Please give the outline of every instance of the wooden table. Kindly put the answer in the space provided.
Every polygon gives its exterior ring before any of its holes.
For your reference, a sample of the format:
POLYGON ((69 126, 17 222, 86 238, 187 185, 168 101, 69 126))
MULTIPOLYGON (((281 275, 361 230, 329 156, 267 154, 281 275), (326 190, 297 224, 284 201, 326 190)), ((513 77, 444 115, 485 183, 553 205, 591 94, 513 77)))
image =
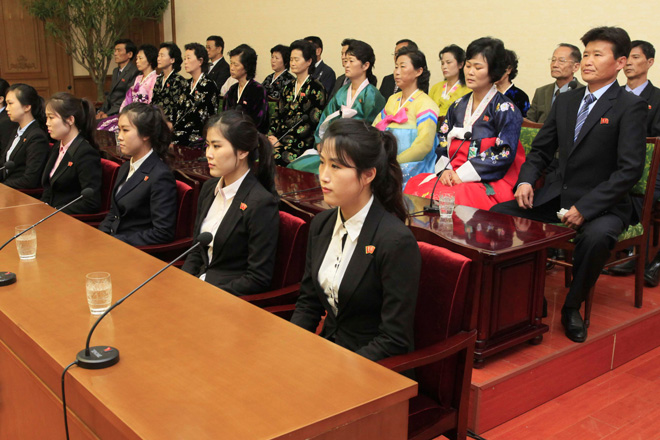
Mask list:
MULTIPOLYGON (((451 219, 445 221, 437 215, 412 217, 411 228, 417 239, 439 245, 472 259, 471 287, 477 291, 478 304, 473 307, 473 315, 478 333, 475 351, 475 368, 483 367, 486 358, 505 349, 526 341, 539 344, 549 327, 542 323, 542 309, 546 272, 545 268, 547 248, 574 237, 575 231, 570 229, 534 221, 464 206, 457 206, 451 219)), ((407 195, 412 210, 419 211, 428 203, 427 199, 407 195)))
MULTIPOLYGON (((67 402, 72 413, 69 419, 73 439, 305 439, 406 439, 408 399, 416 395, 416 383, 287 322, 175 268, 170 268, 115 310, 97 327, 91 345, 110 344, 121 351, 121 362, 109 369, 93 371, 73 367, 67 375, 67 402)), ((15 246, 7 246, 0 254, 0 267, 17 273, 18 283, 0 289, 0 438, 27 439, 64 438, 60 396, 60 373, 84 346, 86 335, 94 320, 89 312, 85 297, 84 276, 91 271, 111 272, 114 299, 120 298, 160 268, 163 263, 62 213, 38 226, 38 253, 35 261, 19 261, 15 246)), ((53 210, 42 203, 1 210, 0 238, 12 236, 14 225, 35 222, 53 210)), ((0 184, 0 201, 19 196, 0 184)))
MULTIPOLYGON (((4 185, 0 184, 3 188, 7 188, 7 191, 3 191, 0 195, 0 210, 9 208, 13 208, 19 206, 45 204, 39 200, 34 198, 19 191, 12 190, 4 185)), ((0 241, 4 242, 5 241, 0 238, 0 241)), ((2 214, 0 212, 0 217, 2 214)))

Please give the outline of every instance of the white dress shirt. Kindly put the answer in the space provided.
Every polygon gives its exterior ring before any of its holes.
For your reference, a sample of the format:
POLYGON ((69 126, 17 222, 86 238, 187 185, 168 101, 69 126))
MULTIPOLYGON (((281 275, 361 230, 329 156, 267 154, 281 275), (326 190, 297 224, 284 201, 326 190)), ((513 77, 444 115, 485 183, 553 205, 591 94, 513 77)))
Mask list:
POLYGON ((335 315, 337 315, 339 302, 338 291, 347 268, 353 254, 355 250, 360 233, 367 215, 375 197, 372 195, 369 201, 361 210, 348 220, 342 221, 341 208, 338 209, 337 218, 332 237, 323 261, 319 269, 318 276, 319 283, 323 289, 328 299, 328 301, 335 315))
MULTIPOLYGON (((208 247, 208 257, 210 262, 213 256, 213 247, 215 235, 231 204, 237 192, 243 181, 249 172, 249 170, 233 183, 224 187, 224 177, 219 180, 214 192, 215 198, 206 216, 203 221, 200 229, 200 233, 207 232, 211 233, 213 237, 208 247)), ((206 272, 198 278, 205 280, 206 272)))
POLYGON ((18 144, 21 138, 27 129, 31 124, 35 122, 34 118, 31 122, 29 122, 25 127, 17 129, 17 133, 13 141, 11 146, 7 152, 6 157, 6 161, 9 161, 10 156, 18 144))
POLYGON ((124 185, 139 168, 145 161, 153 152, 153 149, 150 149, 148 153, 138 160, 134 162, 132 157, 129 165, 129 171, 126 178, 122 184, 118 188, 116 194, 120 194, 119 193, 124 185))

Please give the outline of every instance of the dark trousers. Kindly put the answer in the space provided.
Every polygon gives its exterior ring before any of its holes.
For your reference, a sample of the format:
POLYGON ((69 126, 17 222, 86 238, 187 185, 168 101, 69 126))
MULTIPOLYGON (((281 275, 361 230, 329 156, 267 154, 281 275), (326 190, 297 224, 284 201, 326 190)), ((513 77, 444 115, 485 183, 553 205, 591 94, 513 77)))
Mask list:
MULTIPOLYGON (((620 218, 612 214, 605 214, 589 221, 585 221, 578 231, 575 241, 575 245, 572 275, 573 279, 563 307, 579 309, 582 303, 587 297, 589 291, 595 284, 624 226, 620 218)), ((559 197, 539 206, 535 206, 531 209, 521 209, 515 200, 492 206, 491 211, 548 223, 558 223, 559 219, 556 214, 560 209, 559 197)))

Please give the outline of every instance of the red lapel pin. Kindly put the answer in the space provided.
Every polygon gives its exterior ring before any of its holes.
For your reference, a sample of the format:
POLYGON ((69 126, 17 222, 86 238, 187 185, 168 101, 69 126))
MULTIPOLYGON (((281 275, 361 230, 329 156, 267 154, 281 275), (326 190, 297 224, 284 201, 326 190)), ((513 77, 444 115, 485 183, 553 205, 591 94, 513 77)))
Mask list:
POLYGON ((648 105, 648 109, 651 110, 652 108, 652 106, 650 105, 648 105))
POLYGON ((607 118, 601 118, 600 123, 601 125, 605 125, 609 124, 609 119, 607 118))
POLYGON ((489 116, 484 116, 483 120, 486 122, 490 121, 489 120, 489 116))
POLYGON ((240 209, 243 211, 245 211, 247 209, 247 205, 245 203, 241 203, 240 205, 240 209))
POLYGON ((70 161, 69 163, 68 161, 68 167, 71 167, 73 164, 74 163, 70 161))
POLYGON ((149 180, 149 176, 145 176, 144 179, 145 182, 149 180))
POLYGON ((375 246, 371 245, 369 245, 365 247, 365 253, 369 255, 369 254, 373 254, 375 250, 375 246))

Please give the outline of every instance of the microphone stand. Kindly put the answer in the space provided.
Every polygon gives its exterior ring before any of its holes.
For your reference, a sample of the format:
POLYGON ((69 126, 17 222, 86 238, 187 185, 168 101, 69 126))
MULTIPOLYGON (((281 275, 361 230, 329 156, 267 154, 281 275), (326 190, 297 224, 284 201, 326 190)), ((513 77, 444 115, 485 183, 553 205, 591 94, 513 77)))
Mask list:
POLYGON ((457 149, 451 157, 443 169, 438 174, 432 190, 430 204, 424 207, 424 213, 435 213, 439 212, 439 207, 434 205, 434 196, 436 187, 442 175, 447 169, 453 159, 461 148, 464 143, 465 142, 471 139, 472 132, 467 132, 464 134, 464 138, 461 143, 457 149))

